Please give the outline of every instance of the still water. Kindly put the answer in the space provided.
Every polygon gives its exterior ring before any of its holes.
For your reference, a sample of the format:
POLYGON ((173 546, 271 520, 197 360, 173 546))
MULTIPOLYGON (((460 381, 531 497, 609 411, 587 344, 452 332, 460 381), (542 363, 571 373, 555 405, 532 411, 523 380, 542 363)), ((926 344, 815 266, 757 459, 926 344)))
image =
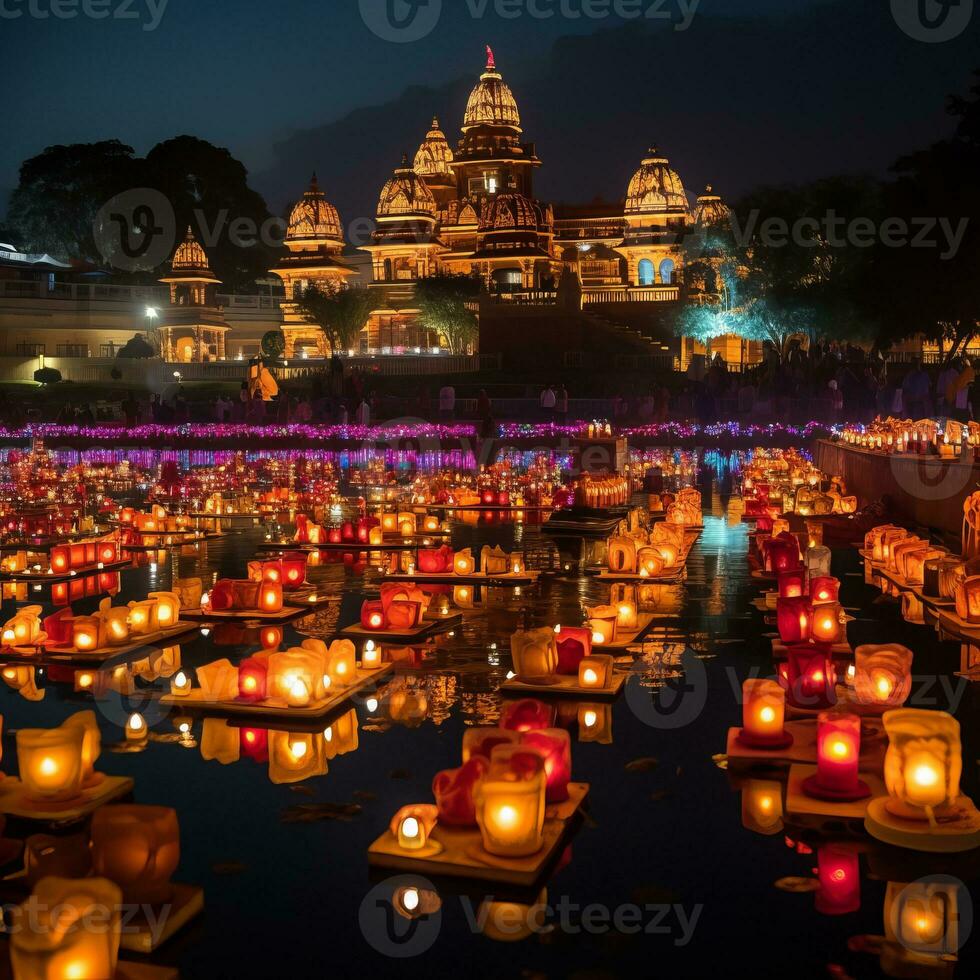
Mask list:
MULTIPOLYGON (((491 589, 454 631, 415 651, 402 650, 396 678, 379 693, 356 698, 356 743, 349 716, 334 722, 343 744, 324 773, 295 784, 275 784, 261 750, 224 764, 202 759, 202 721, 180 738, 174 720, 137 696, 126 704, 112 692, 95 702, 103 730, 102 771, 135 778, 135 802, 176 807, 181 824, 182 860, 176 879, 204 887, 206 913, 161 949, 154 959, 178 966, 183 977, 446 976, 461 970, 476 976, 706 976, 720 968, 735 976, 881 976, 872 936, 881 936, 886 883, 950 869, 971 887, 972 862, 890 852, 859 837, 860 906, 839 916, 817 912, 815 892, 776 887, 781 878, 813 879, 823 840, 787 829, 765 836, 744 828, 738 781, 712 758, 724 752, 726 729, 741 722, 737 692, 750 671, 772 674, 768 623, 749 603, 761 593, 746 564, 747 526, 726 520, 729 479, 704 479, 705 530, 690 555, 683 584, 663 587, 654 599, 655 626, 637 653, 626 694, 612 704, 604 741, 581 741, 576 704, 565 708, 558 722, 572 732, 573 778, 591 784, 588 814, 537 901, 550 910, 528 937, 505 943, 480 931, 492 889, 440 888, 441 913, 397 934, 398 959, 380 952, 390 945, 387 876, 369 873, 366 850, 402 804, 430 801, 433 774, 458 765, 465 727, 496 722, 502 702, 495 692, 509 668, 509 636, 514 629, 580 621, 580 605, 608 602, 608 586, 576 572, 577 544, 562 552, 536 525, 454 522, 453 547, 525 548, 530 566, 550 570, 535 590, 491 589), (156 736, 143 753, 113 753, 131 709, 144 710, 156 736), (294 821, 297 806, 340 803, 339 819, 294 821)), ((936 706, 953 710, 963 725, 964 791, 978 799, 977 689, 951 675, 959 668, 959 646, 938 643, 933 630, 903 623, 896 603, 881 599, 863 580, 855 551, 835 550, 833 571, 842 581, 841 600, 856 618, 849 626, 850 643, 899 641, 915 649, 915 674, 945 678, 927 691, 936 706)), ((170 550, 170 560, 124 571, 117 604, 169 586, 172 574, 241 577, 265 531, 252 526, 192 550, 170 550)), ((285 626, 283 649, 310 635, 327 637, 356 619, 367 590, 364 574, 338 563, 310 569, 310 579, 335 601, 312 617, 285 626)), ((56 725, 93 700, 45 672, 45 700, 32 703, 3 690, 4 771, 16 772, 13 730, 56 725)), ((226 656, 234 662, 258 649, 257 636, 225 629, 180 644, 181 663, 193 667, 226 656)), ((958 976, 976 976, 975 942, 967 942, 956 970, 958 976)), ((93 597, 74 604, 78 614, 96 607, 93 597)), ((50 604, 50 587, 29 600, 50 604)))

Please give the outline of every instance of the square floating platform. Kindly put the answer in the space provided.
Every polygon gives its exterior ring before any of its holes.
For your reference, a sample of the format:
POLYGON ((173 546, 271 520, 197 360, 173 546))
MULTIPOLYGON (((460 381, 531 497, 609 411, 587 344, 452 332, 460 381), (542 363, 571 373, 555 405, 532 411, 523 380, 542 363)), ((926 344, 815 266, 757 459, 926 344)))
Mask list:
POLYGON ((101 567, 97 565, 88 566, 72 571, 55 573, 37 572, 29 570, 0 573, 0 581, 23 582, 37 584, 66 582, 76 578, 83 578, 120 570, 132 567, 132 560, 120 560, 115 562, 103 563, 101 567))
POLYGON ((15 648, 11 651, 0 651, 0 659, 26 663, 57 663, 90 665, 106 662, 146 648, 167 646, 192 633, 196 633, 199 628, 196 624, 182 619, 172 629, 139 635, 131 638, 129 642, 115 646, 108 646, 89 651, 80 651, 72 646, 56 645, 45 646, 42 653, 28 652, 27 648, 15 648))
MULTIPOLYGON (((789 765, 800 763, 816 765, 817 726, 815 719, 787 721, 784 729, 793 736, 793 745, 783 749, 767 748, 755 748, 742 745, 737 738, 742 729, 736 726, 728 730, 726 750, 730 769, 749 768, 755 765, 789 765)), ((883 765, 885 746, 884 741, 870 741, 862 737, 859 766, 873 770, 880 770, 883 765)))
POLYGON ((357 666, 354 683, 332 690, 328 696, 305 707, 290 707, 282 699, 271 699, 257 702, 211 699, 200 688, 192 689, 189 694, 179 696, 168 694, 161 697, 160 702, 165 705, 192 711, 223 716, 244 716, 260 719, 269 718, 300 721, 322 718, 346 702, 354 695, 374 682, 387 677, 394 669, 394 663, 389 662, 374 670, 365 670, 357 666))
POLYGON ((134 780, 130 778, 104 775, 103 779, 95 785, 81 791, 79 797, 68 801, 47 803, 39 802, 28 797, 19 778, 10 776, 0 781, 0 812, 13 817, 48 823, 56 823, 81 819, 104 805, 131 793, 134 787, 134 780))
POLYGON ((686 565, 680 564, 677 567, 667 570, 657 575, 643 575, 632 573, 616 572, 604 569, 598 573, 597 580, 608 582, 626 582, 646 584, 673 584, 682 580, 686 571, 686 565))
POLYGON ((617 626, 617 639, 611 643, 593 644, 593 652, 600 653, 606 650, 623 650, 631 646, 642 642, 642 638, 649 632, 655 618, 654 614, 648 613, 640 613, 637 617, 637 628, 633 630, 621 630, 617 626))
POLYGON ((817 772, 817 765, 793 764, 789 772, 786 796, 786 815, 822 820, 863 820, 867 812, 869 804, 876 796, 888 795, 882 778, 873 772, 859 771, 859 778, 872 790, 868 797, 855 801, 844 802, 818 799, 805 794, 802 787, 805 780, 817 772))
POLYGON ((935 853, 960 853, 980 847, 980 814, 969 797, 961 796, 957 801, 957 814, 955 819, 940 819, 934 829, 927 820, 918 821, 904 819, 891 814, 886 807, 888 797, 876 795, 868 805, 865 820, 865 829, 874 838, 888 844, 913 850, 935 853))
POLYGON ((373 640, 377 642, 393 642, 397 643, 419 641, 427 638, 435 632, 439 623, 435 621, 423 621, 418 627, 407 629, 399 629, 387 628, 379 630, 368 630, 358 623, 346 627, 340 631, 340 635, 347 638, 357 640, 373 640))
POLYGON ((534 695, 540 697, 559 696, 598 700, 607 700, 617 698, 627 678, 626 673, 613 673, 609 688, 584 688, 579 685, 577 675, 549 675, 554 683, 534 683, 515 677, 504 681, 498 689, 501 694, 534 695))
POLYGON ((212 623, 253 621, 268 624, 284 623, 303 616, 329 605, 332 600, 331 596, 318 596, 315 601, 294 599, 286 605, 286 598, 293 598, 287 593, 281 610, 274 613, 267 612, 257 609, 236 609, 205 612, 204 610, 182 611, 181 616, 194 623, 212 623))
POLYGON ((159 931, 155 932, 144 913, 142 907, 135 917, 124 923, 122 930, 120 945, 122 949, 149 955, 165 943, 190 921, 204 909, 204 892, 202 888, 174 882, 172 895, 168 901, 154 910, 162 916, 166 911, 165 918, 156 920, 159 931))
POLYGON ((536 854, 519 858, 506 858, 489 855, 483 850, 481 832, 476 828, 458 828, 437 824, 429 838, 442 846, 438 853, 417 857, 399 846, 395 837, 387 829, 368 849, 368 860, 372 866, 435 877, 444 876, 484 880, 520 887, 529 887, 539 881, 557 855, 570 827, 589 791, 589 784, 571 782, 569 786, 569 800, 547 806, 543 832, 544 844, 536 854))
POLYGON ((409 573, 383 574, 377 577, 382 582, 413 582, 417 584, 431 584, 444 585, 448 584, 471 585, 489 584, 504 586, 525 586, 535 584, 541 576, 540 571, 536 570, 517 574, 512 573, 497 575, 487 574, 480 572, 464 575, 452 573, 409 573))

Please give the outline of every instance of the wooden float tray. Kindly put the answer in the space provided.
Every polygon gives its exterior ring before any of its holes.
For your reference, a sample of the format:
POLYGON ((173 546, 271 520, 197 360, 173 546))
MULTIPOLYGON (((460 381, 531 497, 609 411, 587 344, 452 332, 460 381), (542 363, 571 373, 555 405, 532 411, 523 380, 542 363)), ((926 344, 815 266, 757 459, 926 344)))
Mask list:
POLYGON ((596 574, 597 580, 612 582, 634 582, 646 584, 669 584, 681 581, 686 570, 686 565, 680 564, 674 568, 655 576, 643 576, 633 573, 623 573, 613 572, 607 569, 603 569, 596 574))
MULTIPOLYGON (((896 572, 892 572, 880 565, 873 565, 875 573, 896 587, 899 591, 912 593, 922 604, 936 610, 944 611, 955 608, 955 599, 926 595, 923 591, 923 586, 909 583, 896 572)), ((976 627, 980 631, 980 624, 976 627)))
POLYGON ((158 907, 157 911, 161 913, 166 907, 167 913, 161 924, 159 932, 155 934, 142 910, 122 928, 120 945, 122 949, 148 955, 164 944, 204 909, 204 892, 202 888, 181 883, 173 883, 173 893, 165 906, 158 907))
POLYGON ((434 510, 472 512, 516 512, 539 511, 552 511, 556 508, 554 504, 529 504, 525 503, 519 505, 515 504, 501 505, 484 505, 468 504, 464 505, 444 504, 405 504, 406 508, 416 511, 423 510, 434 510))
POLYGON ((959 819, 954 822, 940 821, 936 829, 931 829, 927 821, 914 821, 902 819, 889 813, 886 808, 887 797, 876 794, 867 807, 865 818, 865 829, 869 835, 887 844, 918 851, 934 853, 960 853, 980 847, 980 813, 968 797, 960 796, 956 802, 960 812, 959 819))
POLYGON ((970 624, 963 620, 956 614, 955 609, 943 608, 936 611, 940 628, 946 633, 957 637, 969 642, 980 642, 980 624, 970 624))
MULTIPOLYGON (((784 726, 786 731, 793 735, 793 745, 783 749, 748 747, 739 743, 737 738, 741 730, 740 726, 728 729, 726 751, 730 768, 750 767, 754 765, 787 765, 795 763, 816 764, 817 725, 815 719, 788 720, 784 726)), ((859 761, 860 767, 879 772, 883 766, 886 743, 883 739, 866 737, 862 730, 861 750, 859 761)), ((884 732, 879 722, 878 729, 884 732)))
POLYGON ((642 642, 642 639, 650 629, 655 618, 653 613, 639 613, 637 617, 637 629, 628 631, 617 628, 617 639, 611 643, 593 644, 593 652, 601 653, 605 650, 623 650, 632 645, 642 642))
POLYGON ((499 688, 500 694, 533 694, 539 697, 561 696, 597 700, 611 700, 618 696, 627 678, 627 673, 613 672, 610 687, 601 689, 595 688, 585 688, 578 685, 578 675, 549 675, 556 682, 549 684, 538 684, 515 677, 504 681, 499 688))
MULTIPOLYGON (((177 968, 153 963, 128 961, 120 959, 117 963, 116 971, 111 980, 179 980, 180 976, 177 968)), ((6 940, 0 946, 0 980, 12 980, 13 976, 9 953, 9 944, 6 940)))
POLYGON ((207 698, 203 690, 196 688, 186 695, 165 694, 160 699, 161 704, 192 711, 212 713, 224 716, 250 716, 256 718, 294 719, 300 721, 306 719, 321 718, 344 703, 361 690, 381 678, 386 678, 394 670, 394 663, 389 662, 374 670, 367 670, 357 667, 353 684, 337 689, 321 700, 302 708, 290 707, 282 700, 272 699, 261 702, 249 702, 230 700, 214 700, 207 698))
POLYGON ((435 632, 440 621, 431 621, 424 621, 417 627, 413 629, 394 629, 370 630, 366 629, 359 623, 349 625, 340 631, 341 635, 349 639, 364 640, 373 640, 378 643, 391 642, 400 643, 404 642, 409 643, 413 641, 425 639, 435 632))
POLYGON ((31 649, 21 647, 8 650, 0 650, 0 660, 21 661, 27 663, 74 663, 87 664, 105 662, 148 647, 170 645, 185 636, 198 631, 197 624, 181 619, 173 629, 138 635, 129 642, 115 646, 109 646, 90 651, 79 651, 73 647, 54 645, 48 645, 43 648, 43 652, 36 653, 31 649))
POLYGON ((141 537, 154 537, 171 540, 163 540, 155 544, 127 544, 121 543, 119 546, 121 551, 137 552, 152 551, 168 548, 185 546, 227 537, 225 533, 211 532, 196 533, 176 532, 171 534, 151 533, 141 535, 141 537))
POLYGON ((256 621, 263 623, 284 623, 318 610, 329 604, 331 600, 331 596, 321 596, 314 602, 305 602, 300 605, 286 604, 277 613, 268 613, 257 609, 245 610, 236 609, 205 612, 204 610, 182 611, 181 615, 193 623, 210 623, 256 621))
POLYGON ((0 782, 0 813, 19 818, 52 823, 75 820, 87 816, 104 804, 128 795, 134 788, 133 778, 104 775, 99 783, 82 791, 79 797, 59 803, 40 803, 26 797, 20 778, 8 776, 0 782))
MULTIPOLYGON (((831 659, 838 660, 844 659, 848 657, 853 657, 853 651, 850 645, 847 641, 843 641, 831 645, 831 659)), ((771 639, 772 649, 772 657, 776 660, 785 660, 788 656, 788 646, 780 639, 777 637, 771 639)))
POLYGON ((362 542, 332 543, 305 547, 299 546, 294 548, 287 545, 264 543, 257 546, 257 551, 264 553, 285 553, 292 551, 307 553, 318 552, 360 553, 367 552, 415 552, 426 546, 419 543, 407 543, 403 541, 399 543, 393 541, 380 544, 366 544, 362 542))
POLYGON ((863 820, 873 799, 882 795, 887 796, 887 790, 881 776, 874 772, 859 770, 859 779, 865 783, 871 791, 868 797, 855 801, 835 801, 818 799, 805 794, 803 790, 803 782, 818 771, 816 765, 793 763, 789 771, 786 795, 786 812, 788 817, 798 817, 820 821, 833 820, 863 820))
POLYGON ((95 566, 89 566, 73 571, 55 573, 39 572, 28 570, 16 572, 6 572, 0 573, 0 581, 7 581, 37 583, 59 583, 76 578, 83 578, 120 570, 133 566, 131 560, 120 560, 115 562, 105 563, 101 567, 95 566))
POLYGON ((257 510, 249 512, 239 512, 223 513, 219 514, 203 512, 189 512, 186 516, 196 520, 214 520, 257 519, 263 516, 262 512, 257 510))
POLYGON ((457 828, 437 824, 429 838, 442 846, 436 854, 427 848, 418 856, 399 847, 396 839, 388 829, 368 848, 368 860, 371 865, 394 871, 410 872, 432 877, 446 876, 486 880, 519 887, 531 886, 540 880, 558 854, 570 828, 588 794, 589 783, 569 782, 569 800, 547 806, 543 831, 544 845, 535 855, 518 858, 505 858, 492 856, 483 851, 481 834, 478 828, 457 828))
POLYGON ((479 573, 460 575, 453 573, 384 573, 377 576, 383 581, 402 582, 414 582, 420 584, 441 584, 477 585, 484 584, 511 585, 534 585, 542 573, 538 570, 531 570, 517 575, 511 574, 490 575, 479 573))

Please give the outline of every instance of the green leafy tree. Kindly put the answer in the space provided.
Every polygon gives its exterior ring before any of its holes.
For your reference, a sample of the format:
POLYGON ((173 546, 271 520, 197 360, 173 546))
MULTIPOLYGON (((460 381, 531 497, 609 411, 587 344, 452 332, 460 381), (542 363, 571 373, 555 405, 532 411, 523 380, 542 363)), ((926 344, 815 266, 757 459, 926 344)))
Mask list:
POLYGON ((420 312, 420 321, 423 326, 443 337, 452 353, 461 354, 477 344, 479 337, 479 319, 473 308, 478 300, 482 285, 478 277, 459 274, 448 274, 440 273, 420 280, 416 283, 415 300, 420 312))
POLYGON ((285 337, 281 329, 267 331, 263 336, 261 342, 261 349, 264 355, 273 360, 277 360, 282 357, 286 346, 285 337))
POLYGON ((34 381, 45 386, 57 384, 62 381, 62 375, 60 371, 54 368, 46 367, 35 371, 33 375, 34 381))
POLYGON ((376 305, 376 300, 367 289, 352 287, 318 287, 314 285, 307 288, 295 301, 298 310, 307 321, 320 327, 334 351, 345 351, 354 347, 376 305))

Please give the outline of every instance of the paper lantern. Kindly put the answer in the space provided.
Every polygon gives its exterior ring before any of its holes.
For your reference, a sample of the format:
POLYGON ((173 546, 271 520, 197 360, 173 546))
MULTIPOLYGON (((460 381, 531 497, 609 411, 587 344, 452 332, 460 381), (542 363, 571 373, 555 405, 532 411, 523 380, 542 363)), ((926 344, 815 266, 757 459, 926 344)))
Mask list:
POLYGON ((429 836, 436 825, 438 814, 437 806, 427 804, 413 804, 401 808, 390 821, 389 830, 396 839, 400 848, 407 851, 423 850, 427 846, 429 836))
POLYGON ((611 687, 614 661, 612 656, 598 655, 592 655, 581 660, 578 673, 578 683, 581 688, 603 690, 611 687))
POLYGON ((182 670, 175 675, 171 681, 171 696, 185 697, 190 695, 192 688, 191 678, 182 670))
POLYGON ((171 899, 174 890, 170 880, 178 865, 180 856, 179 829, 176 811, 170 807, 139 805, 112 805, 99 808, 92 816, 91 833, 92 866, 95 874, 112 880, 122 889, 125 902, 134 904, 159 905, 171 899))
POLYGON ((617 629, 627 633, 636 631, 639 625, 638 620, 637 604, 633 601, 624 599, 616 604, 617 614, 617 629))
POLYGON ((780 598, 800 598, 805 594, 806 584, 806 570, 799 568, 779 573, 777 578, 778 588, 778 594, 780 598))
POLYGON ((373 631, 382 631, 385 627, 385 617, 383 607, 381 601, 366 601, 362 604, 361 613, 361 625, 363 629, 373 631))
POLYGON ((917 967, 926 975, 933 966, 937 977, 948 975, 950 966, 955 963, 957 953, 965 941, 963 917, 960 911, 959 891, 964 886, 954 878, 938 877, 909 883, 889 882, 886 889, 883 914, 886 941, 899 953, 900 958, 895 970, 888 970, 889 975, 913 975, 912 971, 917 967))
POLYGON ((279 699, 291 707, 303 708, 326 697, 324 680, 325 668, 324 658, 316 652, 301 648, 293 648, 287 651, 270 653, 267 662, 267 697, 279 699))
POLYGON ((799 542, 794 538, 775 537, 764 543, 765 572, 778 574, 796 568, 800 566, 799 542))
POLYGON ((388 605, 386 612, 387 628, 395 630, 412 630, 420 627, 424 608, 422 602, 400 599, 391 601, 388 605))
POLYGON ((241 662, 238 669, 238 697, 243 700, 251 702, 264 700, 267 696, 268 655, 249 657, 241 662))
POLYGON ((604 703, 579 702, 577 710, 578 737, 580 742, 594 742, 602 744, 612 744, 612 714, 611 705, 604 703))
POLYGON ((815 896, 815 908, 821 915, 841 915, 854 913, 860 908, 861 900, 860 869, 858 854, 839 845, 831 844, 824 844, 817 849, 817 878, 819 886, 815 896))
POLYGON ((806 794, 821 799, 841 801, 853 801, 870 796, 870 788, 858 778, 861 727, 859 715, 841 711, 823 711, 817 717, 817 772, 803 781, 803 789, 806 794))
POLYGON ((618 611, 614 606, 607 606, 586 607, 586 613, 589 617, 588 625, 592 632, 592 643, 594 647, 615 642, 617 635, 618 611))
POLYGON ((188 578, 186 579, 174 579, 171 587, 172 593, 176 595, 182 608, 194 610, 200 607, 203 594, 203 585, 200 578, 188 578))
POLYGON ((145 743, 148 738, 148 727, 144 718, 141 714, 133 712, 127 719, 125 727, 125 737, 127 742, 140 743, 145 743))
POLYGON ((889 796, 885 807, 892 815, 907 819, 932 821, 953 807, 959 797, 962 768, 962 754, 959 723, 947 712, 908 708, 900 708, 885 712, 883 721, 889 743, 885 758, 884 774, 889 796))
POLYGON ((103 619, 98 616, 82 616, 73 618, 72 627, 72 643, 75 649, 82 652, 89 652, 99 649, 105 645, 105 637, 103 633, 103 619))
POLYGON ((845 638, 844 613, 839 603, 828 602, 811 609, 811 636, 814 641, 822 643, 834 644, 842 642, 845 638))
POLYGON ((815 606, 825 603, 836 603, 838 600, 840 581, 832 576, 821 576, 811 580, 809 592, 811 605, 815 606))
POLYGON ((793 735, 785 730, 785 692, 777 682, 767 679, 751 678, 744 681, 742 689, 743 707, 743 726, 737 738, 740 743, 751 748, 767 748, 778 749, 787 748, 793 744, 793 735))
POLYGON ((228 659, 224 658, 196 668, 196 676, 204 699, 209 702, 213 702, 233 700, 239 696, 239 669, 232 664, 228 659))
POLYGON ((558 660, 556 673, 564 675, 577 675, 581 660, 591 654, 593 632, 591 628, 557 626, 554 631, 554 636, 558 660))
POLYGON ((366 670, 375 670, 380 668, 383 664, 384 659, 383 654, 383 650, 375 645, 374 641, 368 640, 362 652, 360 668, 366 670))
POLYGON ((432 792, 436 802, 439 823, 451 826, 472 826, 476 824, 476 789, 489 770, 490 762, 481 755, 473 755, 458 768, 439 772, 433 777, 432 792))
POLYGON ((342 687, 352 684, 356 679, 356 652, 352 642, 348 640, 336 640, 330 645, 329 653, 326 663, 326 674, 330 679, 332 686, 342 687))
POLYGON ((955 595, 956 613, 959 618, 971 624, 980 624, 980 575, 971 575, 962 580, 957 587, 955 595))
POLYGON ((281 582, 267 582, 261 584, 259 591, 258 607, 263 613, 272 614, 280 612, 283 607, 283 588, 281 582))
POLYGON ((484 575, 501 575, 510 573, 510 556, 499 547, 484 546, 481 551, 481 569, 484 575))
POLYGON ((431 515, 423 518, 423 530, 427 533, 434 533, 440 531, 440 521, 438 517, 431 515))
POLYGON ((313 777, 324 775, 327 771, 327 760, 325 755, 323 738, 318 734, 282 732, 274 731, 268 733, 268 742, 269 776, 271 782, 278 785, 297 783, 313 777))
POLYGON ((153 632, 152 623, 153 608, 156 600, 133 601, 128 604, 130 633, 135 636, 147 635, 153 632))
MULTIPOLYGON (((525 769, 519 779, 487 777, 478 784, 475 792, 476 820, 481 832, 484 849, 490 854, 502 857, 522 857, 537 853, 543 845, 543 831, 545 808, 546 781, 543 760, 538 759, 536 770, 525 769)), ((532 753, 526 752, 521 756, 527 760, 532 753)))
POLYGON ((518 732, 496 727, 480 727, 476 728, 468 728, 464 731, 462 747, 462 759, 464 763, 474 756, 481 756, 489 762, 491 757, 492 751, 496 746, 507 744, 514 745, 519 744, 522 736, 518 732))
POLYGON ((453 569, 456 575, 472 575, 475 570, 475 562, 470 549, 466 549, 455 554, 453 562, 453 569))
POLYGON ((19 729, 16 735, 19 773, 26 795, 32 799, 46 803, 70 800, 80 795, 84 780, 83 751, 85 731, 78 725, 51 729, 19 729))
POLYGON ((532 631, 518 631, 511 635, 510 643, 514 671, 521 679, 546 677, 555 673, 558 665, 558 654, 553 629, 543 628, 532 631))
POLYGON ((97 784, 103 780, 103 775, 95 771, 95 764, 101 753, 101 734, 94 711, 87 710, 77 712, 71 716, 63 723, 63 727, 79 728, 83 732, 82 753, 82 783, 84 787, 89 787, 97 784))
POLYGON ((660 550, 650 547, 639 548, 636 555, 637 567, 637 573, 642 578, 654 578, 662 574, 666 567, 666 561, 660 550))
POLYGON ((521 732, 554 727, 555 719, 555 707, 539 700, 531 698, 505 702, 502 707, 499 724, 501 728, 521 732))
POLYGON ((368 543, 371 545, 376 545, 381 546, 384 542, 384 529, 380 526, 371 527, 368 533, 368 543))
POLYGON ((637 553, 636 542, 633 538, 622 536, 615 536, 608 539, 607 546, 607 564, 610 571, 625 574, 635 574, 637 566, 637 553))
POLYGON ((794 644, 787 648, 786 690, 788 703, 797 708, 820 710, 833 706, 836 702, 836 672, 831 655, 831 649, 827 644, 794 644))
POLYGON ((853 684, 856 698, 859 702, 884 708, 896 708, 904 704, 911 690, 913 653, 906 647, 896 644, 862 645, 855 650, 855 668, 853 684))
POLYGON ((51 548, 49 559, 50 568, 55 574, 67 572, 72 567, 70 546, 63 545, 51 548))
POLYGON ((398 516, 394 513, 382 513, 381 518, 381 527, 384 533, 394 534, 398 528, 398 516))
POLYGON ((787 644, 804 642, 810 638, 812 622, 812 610, 808 597, 795 598, 777 598, 777 627, 781 640, 787 644))
POLYGON ((5 623, 2 632, 2 641, 4 646, 36 646, 43 642, 45 638, 40 617, 42 606, 33 605, 24 608, 5 623))
POLYGON ((180 603, 178 596, 171 592, 153 592, 148 594, 148 599, 155 601, 151 609, 151 632, 172 630, 177 624, 179 619, 180 603))
POLYGON ((358 748, 358 720, 357 711, 353 708, 337 718, 323 733, 325 754, 328 759, 354 751, 358 748))
POLYGON ((11 930, 10 959, 15 980, 72 980, 76 978, 112 978, 116 975, 121 929, 122 892, 116 884, 104 878, 71 879, 49 876, 39 881, 24 908, 23 918, 31 927, 11 930))
POLYGON ((744 828, 758 834, 770 836, 782 832, 784 824, 784 816, 781 783, 775 780, 750 779, 742 786, 741 797, 741 821, 744 828))
POLYGON ((541 752, 544 759, 544 767, 546 786, 546 802, 551 803, 560 802, 568 799, 568 783, 571 777, 571 746, 569 733, 563 729, 554 728, 532 731, 520 735, 520 745, 533 747, 541 752))

